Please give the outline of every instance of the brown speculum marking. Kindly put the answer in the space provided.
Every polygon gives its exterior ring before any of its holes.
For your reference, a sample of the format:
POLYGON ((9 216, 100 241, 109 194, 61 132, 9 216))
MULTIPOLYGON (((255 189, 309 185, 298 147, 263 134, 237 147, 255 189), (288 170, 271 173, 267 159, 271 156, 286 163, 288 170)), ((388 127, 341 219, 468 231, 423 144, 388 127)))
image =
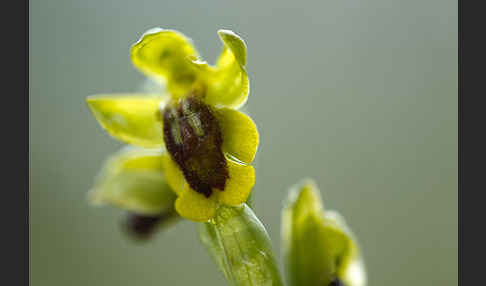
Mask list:
POLYGON ((185 178, 192 189, 208 197, 212 194, 212 188, 224 190, 226 182, 229 176, 225 157, 221 150, 222 142, 221 131, 218 122, 209 106, 205 105, 196 95, 181 99, 177 104, 168 105, 162 112, 164 137, 165 145, 172 158, 181 169, 185 178))

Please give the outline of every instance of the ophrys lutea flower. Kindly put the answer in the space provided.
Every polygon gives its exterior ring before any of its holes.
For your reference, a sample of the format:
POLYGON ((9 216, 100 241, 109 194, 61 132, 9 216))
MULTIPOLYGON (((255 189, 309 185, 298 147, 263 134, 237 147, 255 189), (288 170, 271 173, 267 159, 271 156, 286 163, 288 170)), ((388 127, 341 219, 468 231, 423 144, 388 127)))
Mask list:
POLYGON ((88 104, 97 120, 110 134, 126 143, 147 148, 157 148, 167 150, 158 154, 166 181, 178 197, 175 203, 176 210, 183 217, 197 221, 206 221, 214 217, 219 204, 238 205, 246 201, 254 184, 254 170, 251 164, 255 156, 258 144, 258 132, 251 118, 237 110, 246 102, 249 91, 249 82, 245 67, 246 63, 246 45, 240 37, 231 31, 219 30, 218 34, 224 46, 223 51, 213 67, 200 59, 190 39, 176 31, 156 28, 148 31, 131 47, 131 58, 135 67, 154 80, 165 83, 168 92, 161 94, 123 94, 90 96, 87 100, 88 104))

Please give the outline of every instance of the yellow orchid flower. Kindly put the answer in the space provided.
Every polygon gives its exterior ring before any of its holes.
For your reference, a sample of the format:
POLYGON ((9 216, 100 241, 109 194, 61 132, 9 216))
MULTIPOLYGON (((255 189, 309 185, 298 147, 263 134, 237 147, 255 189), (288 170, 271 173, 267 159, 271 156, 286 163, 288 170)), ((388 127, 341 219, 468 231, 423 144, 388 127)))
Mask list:
POLYGON ((254 170, 251 164, 257 151, 259 136, 256 126, 250 117, 237 110, 246 102, 249 92, 249 81, 246 71, 246 44, 239 36, 229 30, 219 30, 218 34, 224 46, 222 53, 213 67, 200 59, 190 39, 176 31, 157 28, 148 31, 131 47, 131 59, 135 67, 154 80, 166 84, 167 95, 155 93, 149 94, 133 94, 95 95, 87 98, 87 102, 96 119, 109 134, 126 143, 142 147, 166 149, 168 152, 161 152, 160 158, 167 182, 178 197, 174 206, 181 216, 196 221, 207 221, 215 216, 216 210, 220 204, 235 206, 245 202, 249 196, 255 180, 254 170))

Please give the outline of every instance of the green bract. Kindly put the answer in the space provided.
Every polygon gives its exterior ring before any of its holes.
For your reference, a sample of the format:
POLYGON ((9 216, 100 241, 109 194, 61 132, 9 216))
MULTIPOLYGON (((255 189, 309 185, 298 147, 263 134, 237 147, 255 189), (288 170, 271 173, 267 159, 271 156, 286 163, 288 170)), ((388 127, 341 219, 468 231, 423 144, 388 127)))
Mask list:
POLYGON ((347 286, 364 286, 366 282, 365 271, 356 240, 340 215, 333 211, 325 211, 317 188, 314 182, 310 180, 305 180, 292 188, 289 194, 282 213, 282 250, 287 279, 290 286, 319 286, 328 285, 337 279, 347 286))
MULTIPOLYGON (((235 206, 247 201, 254 184, 254 170, 251 164, 255 156, 259 141, 259 136, 256 126, 250 117, 237 110, 246 102, 249 91, 249 82, 246 70, 246 44, 239 36, 229 30, 219 30, 218 34, 223 44, 223 50, 214 66, 209 65, 200 58, 190 39, 177 31, 155 28, 148 31, 132 46, 130 54, 134 66, 155 81, 163 82, 167 89, 166 93, 109 94, 95 95, 87 98, 87 103, 93 114, 103 128, 112 136, 128 144, 149 148, 164 148, 164 125, 162 113, 170 105, 175 110, 188 97, 195 96, 208 108, 216 119, 222 140, 221 151, 224 156, 222 162, 226 161, 228 176, 223 189, 212 188, 211 196, 207 197, 193 190, 188 184, 187 180, 180 167, 167 152, 161 155, 161 168, 169 184, 178 197, 174 206, 181 216, 196 221, 207 221, 213 217, 220 204, 235 206)), ((193 167, 202 162, 191 163, 193 167)))
POLYGON ((270 240, 266 231, 262 224, 248 206, 245 204, 238 207, 221 207, 212 221, 200 225, 199 236, 201 241, 205 245, 230 284, 236 286, 261 286, 265 285, 272 286, 279 286, 283 285, 278 270, 270 240))

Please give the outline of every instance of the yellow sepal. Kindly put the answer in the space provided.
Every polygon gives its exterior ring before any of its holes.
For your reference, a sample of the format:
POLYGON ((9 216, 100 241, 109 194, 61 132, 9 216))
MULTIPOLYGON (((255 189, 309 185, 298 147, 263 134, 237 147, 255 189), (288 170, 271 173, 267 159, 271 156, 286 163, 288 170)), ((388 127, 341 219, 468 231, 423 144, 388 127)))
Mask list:
POLYGON ((165 100, 163 96, 151 94, 104 94, 100 95, 89 96, 86 101, 93 114, 103 128, 112 136, 126 143, 142 147, 146 147, 150 148, 163 146, 162 122, 157 117, 157 112, 160 104, 165 100))

